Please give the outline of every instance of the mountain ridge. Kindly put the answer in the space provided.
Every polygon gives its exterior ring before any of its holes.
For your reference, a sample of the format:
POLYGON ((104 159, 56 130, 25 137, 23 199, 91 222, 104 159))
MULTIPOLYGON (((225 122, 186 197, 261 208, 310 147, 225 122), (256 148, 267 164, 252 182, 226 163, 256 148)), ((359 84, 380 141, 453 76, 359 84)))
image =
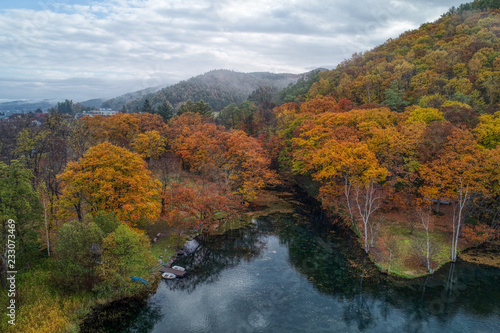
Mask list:
MULTIPOLYGON (((254 72, 246 73, 223 69, 216 69, 203 74, 198 75, 169 86, 162 88, 157 91, 144 94, 135 98, 130 98, 126 101, 115 98, 107 101, 103 103, 102 107, 131 112, 136 112, 141 110, 146 98, 154 108, 168 101, 176 109, 183 103, 189 100, 196 102, 202 100, 210 105, 215 111, 219 111, 229 104, 234 103, 239 104, 246 100, 251 93, 260 87, 268 86, 280 90, 296 82, 302 78, 308 77, 311 73, 323 70, 319 69, 300 74, 286 73, 254 72)), ((130 94, 126 94, 119 97, 122 97, 130 94)))

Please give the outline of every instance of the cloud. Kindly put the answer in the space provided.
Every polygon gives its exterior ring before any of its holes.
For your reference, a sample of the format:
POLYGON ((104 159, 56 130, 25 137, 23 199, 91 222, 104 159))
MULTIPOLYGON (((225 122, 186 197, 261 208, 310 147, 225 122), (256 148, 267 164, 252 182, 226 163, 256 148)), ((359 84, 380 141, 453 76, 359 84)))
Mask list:
POLYGON ((4 80, 0 82, 0 98, 30 98, 43 95, 47 98, 71 98, 78 100, 95 97, 112 97, 118 90, 110 87, 121 87, 121 92, 142 89, 152 85, 175 82, 216 68, 226 68, 241 71, 303 72, 311 68, 328 65, 334 66, 355 52, 365 51, 422 23, 436 19, 452 5, 458 5, 460 1, 442 1, 437 4, 431 1, 382 0, 364 1, 341 0, 333 2, 296 0, 254 1, 235 0, 215 1, 195 0, 190 2, 154 0, 109 0, 105 1, 86 1, 84 5, 75 5, 68 1, 61 3, 52 1, 40 2, 38 9, 0 9, 0 75, 4 80), (20 80, 16 86, 7 87, 8 77, 20 80), (108 90, 102 82, 111 83, 108 90), (92 80, 99 89, 93 89, 92 80))

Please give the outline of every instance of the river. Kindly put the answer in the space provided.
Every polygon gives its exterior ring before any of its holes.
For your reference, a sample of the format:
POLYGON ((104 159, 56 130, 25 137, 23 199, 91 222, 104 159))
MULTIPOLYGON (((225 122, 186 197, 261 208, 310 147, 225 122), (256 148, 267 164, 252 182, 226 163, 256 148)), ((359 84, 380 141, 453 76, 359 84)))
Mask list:
MULTIPOLYGON (((406 280, 382 274, 366 258, 362 250, 347 233, 333 228, 323 221, 298 214, 275 214, 255 220, 247 227, 221 235, 206 237, 188 254, 180 258, 176 264, 186 267, 190 274, 183 279, 161 281, 156 293, 145 303, 126 308, 127 316, 117 316, 121 320, 96 324, 101 332, 179 332, 183 333, 226 332, 449 332, 500 332, 500 269, 461 262, 444 266, 432 276, 411 280, 406 280)), ((97 331, 89 326, 81 331, 97 331)))

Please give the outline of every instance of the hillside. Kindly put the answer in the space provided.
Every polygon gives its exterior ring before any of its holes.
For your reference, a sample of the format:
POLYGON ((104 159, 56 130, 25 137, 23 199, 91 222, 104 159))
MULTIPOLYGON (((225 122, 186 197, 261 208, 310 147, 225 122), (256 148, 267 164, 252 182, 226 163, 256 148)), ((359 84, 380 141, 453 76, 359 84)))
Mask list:
POLYGON ((294 98, 292 88, 287 99, 293 101, 275 108, 278 142, 273 148, 275 160, 280 162, 283 169, 312 196, 316 197, 335 220, 349 226, 358 235, 366 253, 383 271, 409 277, 432 273, 444 263, 457 260, 459 253, 465 249, 499 237, 500 185, 499 169, 500 161, 500 10, 479 7, 481 0, 451 10, 434 23, 427 23, 363 54, 356 54, 333 70, 320 73, 307 92, 294 98))
MULTIPOLYGON (((307 94, 308 99, 316 96, 333 94, 336 98, 348 98, 354 105, 371 104, 382 104, 401 112, 405 106, 417 104, 423 107, 439 107, 448 100, 466 103, 479 112, 493 112, 498 109, 500 93, 500 10, 465 10, 472 6, 468 4, 457 9, 453 8, 434 23, 423 24, 419 29, 405 32, 396 39, 392 39, 370 51, 353 55, 351 59, 345 61, 338 65, 336 69, 322 72, 307 94)), ((471 8, 482 8, 478 5, 471 8)))
POLYGON ((144 96, 153 94, 159 91, 159 90, 164 87, 161 86, 157 87, 152 87, 141 90, 134 92, 124 94, 108 100, 104 101, 100 107, 105 108, 116 110, 121 110, 125 104, 131 101, 142 98, 144 96))
MULTIPOLYGON (((162 89, 155 93, 150 93, 125 103, 127 111, 132 112, 141 108, 147 98, 154 108, 168 101, 173 107, 178 107, 179 103, 185 102, 190 99, 195 102, 202 100, 208 103, 215 111, 219 111, 226 106, 232 103, 239 104, 246 100, 251 93, 260 87, 269 86, 280 90, 302 78, 306 77, 308 73, 302 74, 277 74, 264 72, 248 73, 243 73, 226 70, 214 70, 205 74, 197 76, 162 89)), ((115 109, 121 109, 119 104, 112 100, 103 104, 103 107, 111 107, 112 104, 115 109)))
POLYGON ((85 107, 94 108, 100 108, 104 100, 99 98, 95 98, 97 99, 92 99, 80 102, 78 103, 85 107))
POLYGON ((39 108, 45 110, 46 110, 55 104, 50 101, 39 101, 37 102, 20 100, 18 101, 13 101, 0 103, 0 112, 14 112, 12 113, 32 112, 39 108))

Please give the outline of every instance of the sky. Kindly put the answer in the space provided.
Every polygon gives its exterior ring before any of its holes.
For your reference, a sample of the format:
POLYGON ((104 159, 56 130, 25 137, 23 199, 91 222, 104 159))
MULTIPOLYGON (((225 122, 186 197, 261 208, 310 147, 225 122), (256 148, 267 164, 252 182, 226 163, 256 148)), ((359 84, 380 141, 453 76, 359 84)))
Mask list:
POLYGON ((450 8, 466 1, 446 0, 433 1, 423 0, 271 0, 105 0, 101 1, 39 0, 1 0, 0 5, 0 101, 21 99, 36 100, 58 100, 71 99, 76 102, 94 98, 110 98, 124 93, 178 82, 214 69, 229 69, 241 72, 301 73, 320 67, 333 68, 356 52, 367 51, 391 38, 397 38, 401 33, 437 19, 450 8))

